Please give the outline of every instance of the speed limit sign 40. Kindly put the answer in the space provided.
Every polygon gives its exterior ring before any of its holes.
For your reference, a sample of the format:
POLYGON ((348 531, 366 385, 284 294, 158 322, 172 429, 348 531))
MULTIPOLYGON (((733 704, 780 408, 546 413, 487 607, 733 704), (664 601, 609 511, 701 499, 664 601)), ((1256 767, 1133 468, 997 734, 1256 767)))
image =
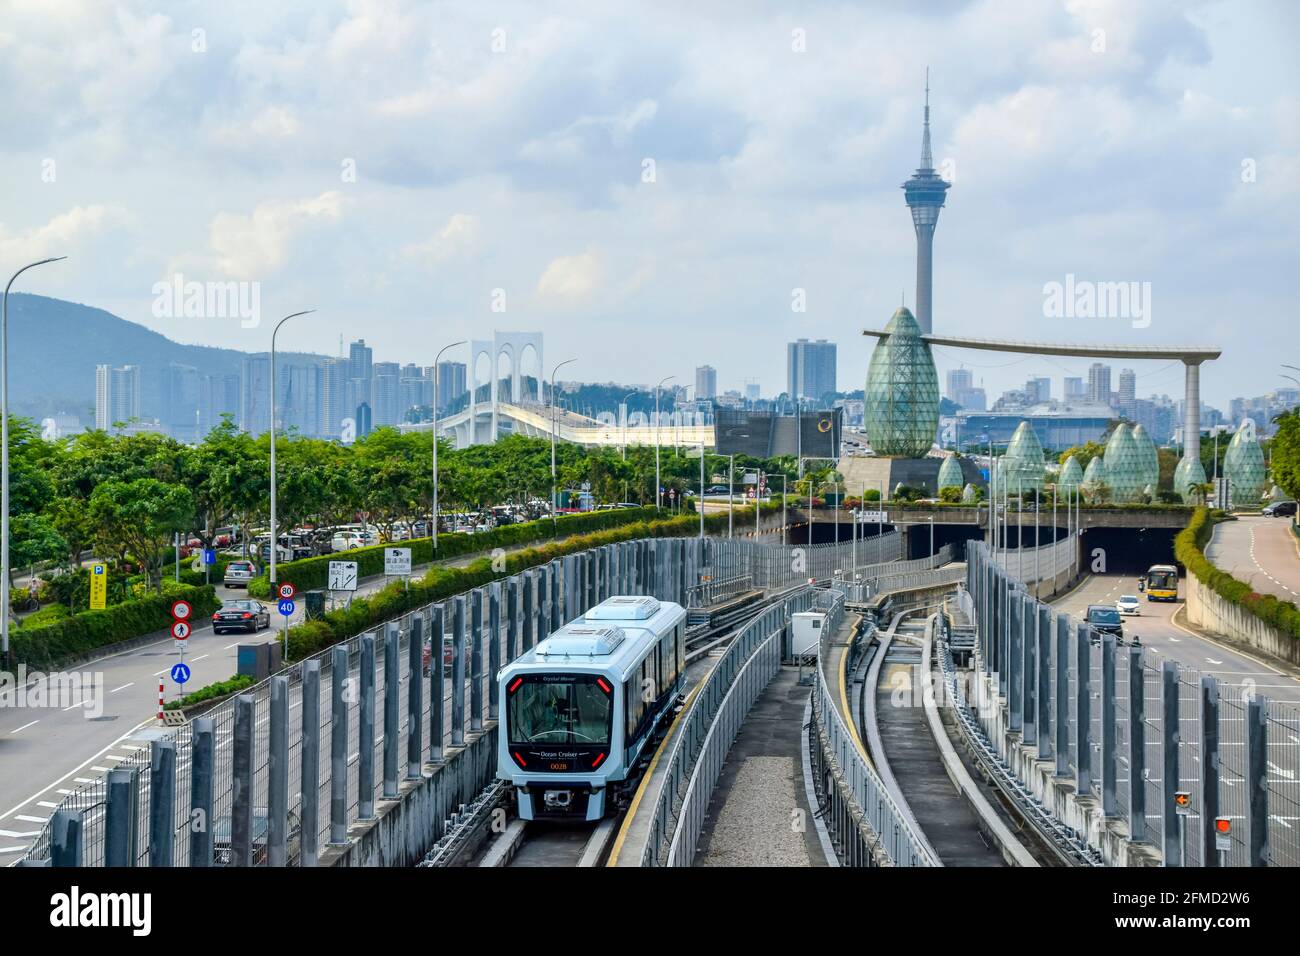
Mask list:
POLYGON ((290 583, 283 583, 278 586, 277 592, 280 598, 286 600, 292 599, 296 592, 295 586, 290 583))

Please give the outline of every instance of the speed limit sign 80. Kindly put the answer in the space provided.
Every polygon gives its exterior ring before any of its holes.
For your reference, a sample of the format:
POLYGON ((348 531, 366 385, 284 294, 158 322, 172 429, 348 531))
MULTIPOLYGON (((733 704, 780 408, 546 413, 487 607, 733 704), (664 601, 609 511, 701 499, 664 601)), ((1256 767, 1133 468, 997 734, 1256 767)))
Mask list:
POLYGON ((292 599, 296 592, 295 586, 290 583, 283 583, 278 586, 277 592, 280 598, 285 600, 292 599))

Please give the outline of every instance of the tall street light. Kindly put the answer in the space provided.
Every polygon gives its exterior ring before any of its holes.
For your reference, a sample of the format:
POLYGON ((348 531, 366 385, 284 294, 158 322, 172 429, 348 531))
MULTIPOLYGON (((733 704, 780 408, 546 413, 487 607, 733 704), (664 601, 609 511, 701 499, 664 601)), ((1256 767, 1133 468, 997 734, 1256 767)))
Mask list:
MULTIPOLYGON (((436 552, 437 544, 439 505, 438 437, 439 409, 439 367, 441 356, 450 349, 467 344, 467 340, 461 340, 445 346, 436 353, 434 366, 433 383, 432 469, 433 502, 431 519, 432 529, 432 547, 436 552)), ((472 409, 471 410, 471 428, 473 424, 472 409)))
POLYGON ((623 461, 626 461, 627 433, 628 414, 627 405, 629 399, 636 394, 636 391, 632 391, 625 396, 622 403, 622 447, 621 452, 623 461))
POLYGON ((19 275, 36 266, 63 260, 67 256, 59 256, 33 262, 16 271, 6 285, 0 310, 0 515, 0 654, 4 670, 9 670, 10 563, 9 558, 10 517, 9 498, 9 422, 8 389, 7 302, 10 288, 19 275))
POLYGON ((277 323, 273 330, 270 357, 270 552, 269 582, 273 587, 277 582, 278 536, 277 525, 277 470, 276 445, 276 337, 281 326, 291 318, 313 313, 315 309, 287 315, 277 323))
POLYGON ((664 384, 673 379, 674 375, 664 377, 655 387, 655 425, 654 429, 655 447, 655 492, 656 510, 660 509, 662 497, 661 490, 660 455, 660 393, 664 384))
POLYGON ((558 406, 556 398, 556 375, 559 369, 578 360, 574 358, 560 363, 553 368, 551 379, 552 427, 551 434, 551 470, 552 484, 551 511, 554 528, 557 518, 557 489, 556 450, 557 410, 558 406))

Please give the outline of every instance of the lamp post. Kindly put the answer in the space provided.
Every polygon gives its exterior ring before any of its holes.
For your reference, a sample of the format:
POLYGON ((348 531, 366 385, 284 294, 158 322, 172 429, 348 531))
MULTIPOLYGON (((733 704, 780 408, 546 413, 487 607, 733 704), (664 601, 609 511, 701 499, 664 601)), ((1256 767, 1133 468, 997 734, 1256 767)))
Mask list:
POLYGON ((432 531, 432 547, 436 552, 438 540, 439 492, 438 452, 439 388, 439 365, 442 354, 454 347, 467 344, 467 340, 460 340, 444 347, 437 352, 435 357, 433 386, 432 471, 433 502, 431 519, 432 531))
POLYGON ((656 510, 660 509, 662 505, 660 461, 660 393, 664 384, 676 377, 670 374, 664 378, 655 387, 655 421, 654 426, 655 448, 655 494, 656 510))
POLYGON ((728 455, 729 459, 728 488, 729 492, 728 513, 728 538, 734 537, 734 462, 735 454, 728 455))
POLYGON ((0 515, 0 639, 0 662, 5 670, 9 669, 10 566, 9 555, 10 520, 9 493, 9 422, 8 389, 7 301, 11 286, 21 273, 37 266, 63 260, 67 256, 59 256, 32 262, 15 272, 6 285, 0 310, 0 515))
POLYGON ((556 432, 558 425, 556 412, 558 407, 556 396, 556 375, 559 369, 576 361, 576 358, 563 361, 553 368, 551 379, 552 428, 551 433, 551 475, 552 481, 551 512, 554 529, 557 519, 557 481, 556 458, 556 432))
POLYGON ((627 422, 628 418, 627 401, 637 392, 633 391, 628 393, 624 398, 622 404, 622 447, 621 452, 623 461, 626 461, 627 431, 627 422))
POLYGON ((276 339, 280 327, 291 318, 309 314, 316 310, 307 310, 288 315, 281 319, 273 329, 270 357, 270 546, 269 582, 273 586, 277 583, 278 541, 277 518, 277 471, 276 442, 276 339))
POLYGON ((705 446, 703 441, 699 442, 700 462, 700 487, 699 496, 697 503, 699 514, 699 537, 702 539, 705 535, 705 531, 703 507, 705 492, 705 446))

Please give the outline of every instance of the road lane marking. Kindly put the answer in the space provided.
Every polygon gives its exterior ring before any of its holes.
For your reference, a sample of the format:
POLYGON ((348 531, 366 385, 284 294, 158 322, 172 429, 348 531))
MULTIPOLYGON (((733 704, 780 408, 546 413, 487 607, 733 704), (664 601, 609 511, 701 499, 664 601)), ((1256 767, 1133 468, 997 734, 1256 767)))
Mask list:
POLYGON ((38 801, 37 804, 39 806, 48 808, 53 809, 58 809, 59 804, 53 802, 47 801, 38 801))
POLYGON ((110 694, 114 694, 121 690, 125 689, 131 686, 133 686, 134 682, 130 682, 114 689, 109 691, 110 694))
POLYGON ((11 838, 26 838, 35 837, 40 835, 40 831, 13 831, 0 829, 0 837, 11 838))
POLYGON ((25 822, 38 823, 43 824, 48 822, 48 817, 39 817, 28 815, 20 815, 15 815, 14 819, 25 822))
POLYGON ((10 732, 11 735, 16 734, 30 727, 39 722, 39 719, 30 722, 19 727, 15 729, 10 732))

